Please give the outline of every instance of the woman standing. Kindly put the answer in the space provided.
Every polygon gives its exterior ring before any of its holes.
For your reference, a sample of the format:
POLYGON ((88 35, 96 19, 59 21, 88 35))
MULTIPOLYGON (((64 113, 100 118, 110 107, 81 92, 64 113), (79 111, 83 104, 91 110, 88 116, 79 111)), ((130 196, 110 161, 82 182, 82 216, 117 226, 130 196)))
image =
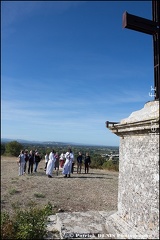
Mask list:
POLYGON ((47 165, 46 174, 46 176, 47 174, 49 178, 52 178, 53 171, 55 164, 56 159, 55 156, 55 152, 53 149, 49 155, 49 160, 47 165))
POLYGON ((65 154, 62 152, 60 156, 60 160, 59 158, 60 163, 60 167, 63 168, 65 160, 65 154))
POLYGON ((71 173, 72 167, 72 163, 74 159, 74 154, 72 152, 71 148, 69 148, 65 155, 66 160, 63 168, 62 174, 66 175, 63 177, 67 177, 67 173, 69 178, 71 173))
POLYGON ((19 156, 18 155, 19 161, 18 159, 19 169, 19 176, 23 175, 24 173, 25 159, 24 152, 22 149, 19 156))

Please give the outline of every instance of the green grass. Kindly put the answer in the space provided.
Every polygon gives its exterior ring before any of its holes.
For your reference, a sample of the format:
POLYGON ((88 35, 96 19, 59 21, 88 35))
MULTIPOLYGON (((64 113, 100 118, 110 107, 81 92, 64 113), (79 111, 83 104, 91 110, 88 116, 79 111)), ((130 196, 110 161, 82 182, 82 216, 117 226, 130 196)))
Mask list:
POLYGON ((45 195, 41 193, 34 193, 34 196, 37 198, 45 198, 45 195))
POLYGON ((9 189, 9 194, 12 195, 19 193, 19 191, 13 188, 11 189, 9 189))

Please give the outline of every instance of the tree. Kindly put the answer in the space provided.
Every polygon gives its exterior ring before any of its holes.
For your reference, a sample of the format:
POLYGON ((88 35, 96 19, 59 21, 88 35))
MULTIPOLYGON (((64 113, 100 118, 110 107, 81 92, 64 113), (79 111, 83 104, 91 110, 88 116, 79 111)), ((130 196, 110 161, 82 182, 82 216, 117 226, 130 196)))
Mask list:
POLYGON ((23 145, 16 141, 12 141, 6 144, 6 154, 9 155, 14 156, 18 156, 20 152, 23 148, 23 145))
POLYGON ((5 144, 1 143, 1 154, 2 156, 5 152, 5 144))

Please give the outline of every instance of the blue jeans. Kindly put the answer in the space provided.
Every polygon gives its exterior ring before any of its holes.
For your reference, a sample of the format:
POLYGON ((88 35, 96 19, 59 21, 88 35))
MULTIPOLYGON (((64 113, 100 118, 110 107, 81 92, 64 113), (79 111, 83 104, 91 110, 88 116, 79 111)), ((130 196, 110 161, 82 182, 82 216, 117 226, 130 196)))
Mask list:
POLYGON ((35 165, 34 172, 37 172, 37 169, 39 162, 35 162, 35 165))

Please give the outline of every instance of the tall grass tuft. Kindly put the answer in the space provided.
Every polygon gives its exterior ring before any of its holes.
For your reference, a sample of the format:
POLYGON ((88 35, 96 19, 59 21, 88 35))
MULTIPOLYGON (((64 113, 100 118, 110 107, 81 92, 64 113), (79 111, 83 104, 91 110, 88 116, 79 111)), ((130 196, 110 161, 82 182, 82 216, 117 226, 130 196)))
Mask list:
POLYGON ((34 196, 37 198, 45 198, 45 195, 41 193, 34 193, 34 196))

